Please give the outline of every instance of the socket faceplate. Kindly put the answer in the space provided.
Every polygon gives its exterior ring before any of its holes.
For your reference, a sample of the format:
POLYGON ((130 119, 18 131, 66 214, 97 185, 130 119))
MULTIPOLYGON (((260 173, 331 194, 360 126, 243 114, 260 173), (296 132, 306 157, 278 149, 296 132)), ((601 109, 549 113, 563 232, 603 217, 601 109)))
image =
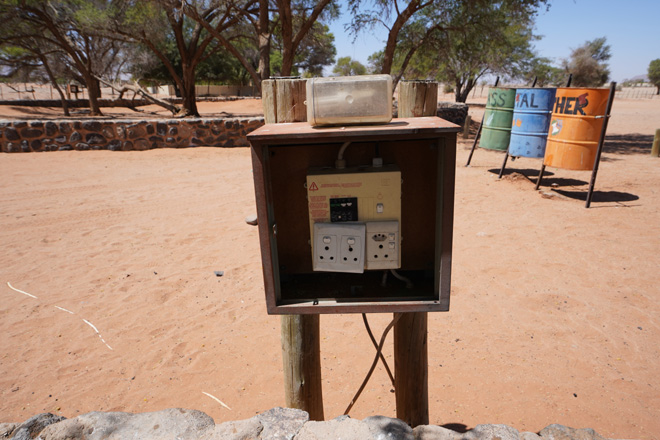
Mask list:
POLYGON ((364 223, 314 223, 313 271, 364 273, 364 248, 366 227, 364 223))

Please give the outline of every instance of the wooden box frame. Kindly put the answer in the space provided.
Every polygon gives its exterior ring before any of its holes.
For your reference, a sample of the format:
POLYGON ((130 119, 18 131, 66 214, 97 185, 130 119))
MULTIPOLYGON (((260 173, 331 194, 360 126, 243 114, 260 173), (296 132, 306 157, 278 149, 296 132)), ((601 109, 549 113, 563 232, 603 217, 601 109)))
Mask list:
POLYGON ((267 124, 248 135, 251 146, 257 210, 267 308, 269 314, 301 314, 445 311, 449 310, 451 270, 456 149, 456 134, 461 127, 436 117, 395 119, 385 125, 333 127, 311 127, 308 123, 267 124), (309 168, 333 165, 340 147, 347 141, 352 142, 343 155, 349 166, 370 165, 375 150, 382 157, 385 164, 394 163, 400 168, 402 175, 402 266, 399 272, 413 281, 414 287, 407 290, 403 283, 392 277, 385 288, 381 286, 383 271, 367 271, 363 274, 312 272, 310 238, 305 183, 309 168))

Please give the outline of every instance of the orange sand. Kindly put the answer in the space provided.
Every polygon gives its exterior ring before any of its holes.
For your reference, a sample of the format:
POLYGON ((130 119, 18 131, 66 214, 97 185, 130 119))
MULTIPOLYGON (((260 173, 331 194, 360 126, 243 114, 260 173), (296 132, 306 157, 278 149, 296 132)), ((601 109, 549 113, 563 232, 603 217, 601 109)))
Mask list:
MULTIPOLYGON (((21 421, 45 410, 70 417, 94 410, 143 412, 178 406, 203 410, 218 422, 245 418, 284 403, 278 317, 266 315, 257 230, 244 222, 246 216, 255 212, 249 149, 193 148, 127 152, 92 151, 0 155, 0 393, 0 422, 21 421), (230 411, 202 392, 218 397, 230 411), (11 289, 7 284, 32 295, 37 299, 11 289)), ((451 311, 429 315, 429 391, 431 424, 505 423, 521 430, 537 431, 552 423, 593 428, 606 437, 651 439, 660 437, 660 348, 658 254, 660 247, 660 159, 649 157, 650 141, 660 119, 660 100, 616 102, 591 210, 583 208, 589 173, 549 169, 540 193, 532 188, 540 160, 517 159, 501 181, 496 177, 503 155, 477 149, 470 168, 463 167, 472 141, 459 143, 458 156, 451 311)), ((326 419, 341 415, 368 370, 374 351, 358 315, 321 316, 321 345, 326 419)), ((394 397, 385 369, 380 366, 350 415, 357 418, 378 414, 395 417, 394 397)), ((371 315, 374 331, 380 334, 392 315, 371 315)), ((386 344, 386 358, 392 363, 391 341, 386 344)))

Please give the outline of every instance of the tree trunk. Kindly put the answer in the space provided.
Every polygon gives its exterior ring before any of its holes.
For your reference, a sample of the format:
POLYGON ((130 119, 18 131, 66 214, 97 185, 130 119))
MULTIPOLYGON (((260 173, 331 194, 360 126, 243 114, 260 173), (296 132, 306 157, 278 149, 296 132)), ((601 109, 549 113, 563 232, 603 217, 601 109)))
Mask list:
POLYGON ((259 23, 259 63, 258 67, 260 78, 262 82, 270 78, 270 56, 269 13, 268 8, 269 4, 268 0, 260 0, 259 23))
POLYGON ((59 85, 56 78, 49 65, 46 57, 42 53, 37 53, 43 65, 52 84, 55 88, 60 96, 62 104, 63 112, 65 116, 71 116, 68 108, 68 102, 64 92, 59 85))
POLYGON ((181 92, 183 100, 182 105, 181 116, 199 116, 198 110, 196 104, 195 77, 195 69, 185 64, 183 66, 183 73, 181 78, 182 82, 182 88, 181 92))
POLYGON ((84 77, 85 84, 88 90, 88 98, 90 106, 90 114, 94 116, 102 116, 102 114, 99 103, 100 93, 100 85, 98 80, 89 73, 85 72, 84 77))

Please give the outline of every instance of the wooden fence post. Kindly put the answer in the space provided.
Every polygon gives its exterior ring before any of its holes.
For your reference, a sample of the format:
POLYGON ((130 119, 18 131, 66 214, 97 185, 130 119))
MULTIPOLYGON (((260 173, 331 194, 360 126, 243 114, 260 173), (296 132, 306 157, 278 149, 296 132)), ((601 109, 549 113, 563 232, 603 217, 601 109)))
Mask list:
POLYGON ((402 118, 432 116, 437 116, 438 90, 438 83, 434 81, 401 81, 399 84, 398 109, 398 117, 402 118))
POLYGON ((651 156, 654 157, 660 157, 660 129, 657 129, 655 133, 654 140, 652 145, 651 156))
MULTIPOLYGON (((304 410, 309 413, 310 419, 319 421, 324 419, 322 391, 320 352, 320 315, 281 315, 281 339, 286 407, 304 410)), ((306 108, 304 104, 306 97, 306 79, 271 79, 262 81, 262 102, 265 123, 306 122, 306 108)))
MULTIPOLYGON (((425 425, 429 423, 428 386, 428 361, 427 328, 428 316, 427 312, 410 312, 401 313, 394 327, 395 396, 397 417, 412 426, 425 425)), ((399 117, 414 117, 437 116, 438 90, 438 83, 433 81, 401 81, 399 92, 399 117)))
POLYGON ((428 356, 427 333, 428 312, 409 312, 402 313, 394 327, 395 388, 396 398, 396 416, 411 426, 425 425, 429 424, 428 387, 428 356))
POLYGON ((319 336, 320 322, 319 315, 282 315, 281 320, 281 337, 285 394, 287 407, 304 410, 309 413, 310 419, 319 421, 324 420, 321 375, 320 348, 320 340, 319 336))

